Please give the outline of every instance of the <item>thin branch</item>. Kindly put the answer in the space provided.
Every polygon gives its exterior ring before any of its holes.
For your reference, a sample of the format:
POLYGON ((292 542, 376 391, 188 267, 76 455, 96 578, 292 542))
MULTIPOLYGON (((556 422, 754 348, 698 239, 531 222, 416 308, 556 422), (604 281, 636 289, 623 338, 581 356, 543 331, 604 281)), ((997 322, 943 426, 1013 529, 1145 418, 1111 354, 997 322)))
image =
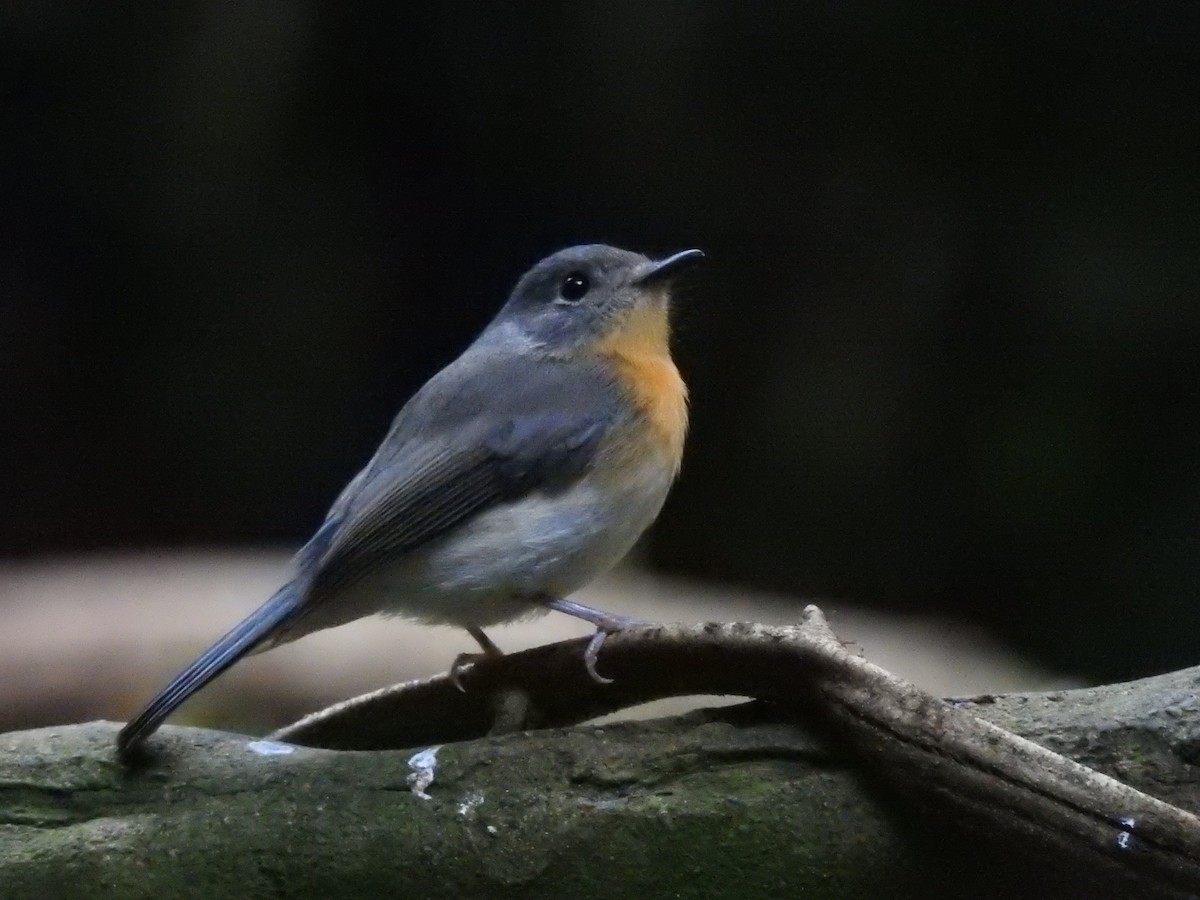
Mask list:
POLYGON ((599 669, 615 683, 599 685, 586 675, 581 657, 586 640, 567 641, 481 662, 463 672, 461 693, 443 676, 396 686, 342 703, 277 732, 274 739, 320 748, 385 749, 467 739, 518 727, 561 727, 658 698, 695 694, 739 695, 791 706, 834 727, 876 777, 940 816, 953 816, 965 825, 1043 853, 1057 854, 1066 865, 1138 875, 1151 891, 1200 892, 1200 819, 930 695, 847 651, 831 632, 818 608, 809 606, 800 625, 781 628, 750 624, 665 625, 633 628, 608 637, 600 656, 599 669))

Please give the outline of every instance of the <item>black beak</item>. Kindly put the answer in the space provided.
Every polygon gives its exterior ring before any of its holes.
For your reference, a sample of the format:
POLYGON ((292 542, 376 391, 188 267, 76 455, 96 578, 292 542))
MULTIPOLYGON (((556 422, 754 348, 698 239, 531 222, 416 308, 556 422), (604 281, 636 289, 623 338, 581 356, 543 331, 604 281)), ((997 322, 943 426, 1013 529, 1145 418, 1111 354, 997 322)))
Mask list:
POLYGON ((633 283, 640 287, 656 284, 672 279, 682 271, 697 263, 705 257, 704 253, 697 249, 689 249, 675 254, 662 260, 653 263, 651 268, 636 278, 633 283))

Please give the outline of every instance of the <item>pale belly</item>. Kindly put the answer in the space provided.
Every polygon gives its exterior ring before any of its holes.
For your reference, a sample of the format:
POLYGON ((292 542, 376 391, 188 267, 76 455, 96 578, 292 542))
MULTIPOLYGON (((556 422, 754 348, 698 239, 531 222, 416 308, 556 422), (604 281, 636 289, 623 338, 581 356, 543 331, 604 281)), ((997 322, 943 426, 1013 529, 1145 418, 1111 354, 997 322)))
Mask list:
POLYGON ((625 555, 658 514, 673 479, 673 466, 653 455, 617 488, 590 475, 555 497, 538 495, 490 510, 430 546, 390 565, 350 589, 351 596, 338 597, 338 604, 361 609, 360 614, 379 612, 431 623, 483 627, 539 613, 539 597, 566 597, 612 567, 625 555))

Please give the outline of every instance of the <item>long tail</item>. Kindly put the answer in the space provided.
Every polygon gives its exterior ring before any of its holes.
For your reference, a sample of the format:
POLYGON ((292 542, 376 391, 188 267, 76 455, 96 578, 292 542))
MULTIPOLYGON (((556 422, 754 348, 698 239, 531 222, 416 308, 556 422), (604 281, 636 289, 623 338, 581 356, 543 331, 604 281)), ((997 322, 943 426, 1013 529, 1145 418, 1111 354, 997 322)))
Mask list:
POLYGON ((264 604, 205 651, 193 662, 174 677, 141 712, 123 727, 117 737, 118 754, 125 755, 153 733, 178 706, 258 646, 281 624, 293 616, 300 607, 300 593, 290 584, 283 587, 264 604))

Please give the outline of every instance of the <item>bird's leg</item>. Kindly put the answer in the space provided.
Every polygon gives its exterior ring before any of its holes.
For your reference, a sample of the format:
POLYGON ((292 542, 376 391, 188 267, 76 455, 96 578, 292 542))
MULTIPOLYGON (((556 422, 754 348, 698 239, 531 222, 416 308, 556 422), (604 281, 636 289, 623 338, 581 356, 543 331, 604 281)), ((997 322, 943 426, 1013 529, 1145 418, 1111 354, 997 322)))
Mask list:
POLYGON ((503 656, 502 652, 498 647, 480 628, 473 626, 468 626, 466 629, 471 637, 479 644, 483 652, 481 655, 494 657, 503 656))
POLYGON ((587 672, 597 682, 603 684, 611 683, 612 679, 600 675, 595 668, 599 650, 608 634, 636 625, 645 624, 634 618, 612 614, 562 598, 547 598, 543 604, 549 608, 586 621, 596 626, 596 631, 585 650, 584 659, 587 672))
POLYGON ((456 656, 450 668, 448 676, 451 683, 461 691, 465 693, 465 689, 461 682, 460 674, 462 668, 469 664, 485 659, 503 656, 502 652, 492 640, 479 628, 475 626, 469 626, 465 629, 483 650, 479 653, 461 653, 456 656))

